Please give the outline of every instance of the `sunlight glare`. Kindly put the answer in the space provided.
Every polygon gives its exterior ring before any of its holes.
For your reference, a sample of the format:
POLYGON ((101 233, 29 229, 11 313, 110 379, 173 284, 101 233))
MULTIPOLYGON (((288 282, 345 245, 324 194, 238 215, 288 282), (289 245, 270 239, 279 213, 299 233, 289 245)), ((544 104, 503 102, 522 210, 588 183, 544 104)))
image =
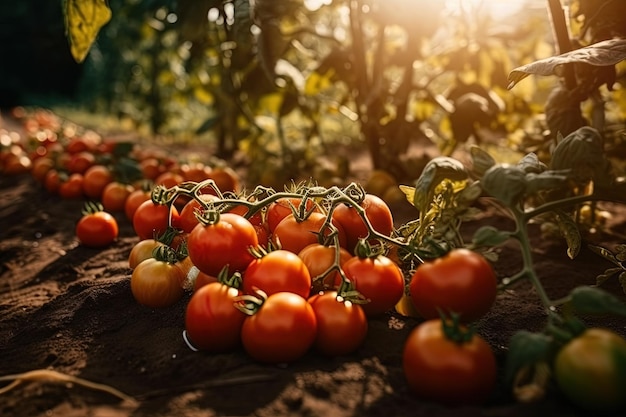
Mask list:
POLYGON ((519 12, 521 8, 527 4, 527 0, 446 0, 446 8, 456 14, 477 12, 490 14, 492 18, 497 19, 507 17, 519 12))
POLYGON ((307 9, 313 11, 317 10, 323 6, 326 5, 330 5, 332 2, 332 0, 304 0, 304 4, 307 9))

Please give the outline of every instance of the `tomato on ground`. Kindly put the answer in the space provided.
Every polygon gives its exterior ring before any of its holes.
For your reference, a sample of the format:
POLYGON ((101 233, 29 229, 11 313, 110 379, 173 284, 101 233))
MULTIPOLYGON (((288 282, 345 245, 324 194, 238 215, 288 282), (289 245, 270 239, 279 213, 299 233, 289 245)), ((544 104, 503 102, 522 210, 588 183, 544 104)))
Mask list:
POLYGON ((138 264, 147 259, 154 257, 156 249, 164 245, 163 243, 157 240, 153 239, 146 239, 140 241, 134 245, 129 254, 128 262, 129 264, 129 268, 134 269, 138 264))
POLYGON ((116 181, 112 181, 104 187, 101 197, 101 201, 104 209, 110 212, 120 212, 124 211, 126 201, 134 189, 131 185, 116 181))
POLYGON ((114 180, 113 174, 109 168, 104 165, 96 164, 87 169, 84 174, 83 191, 86 196, 90 198, 100 200, 105 187, 108 184, 114 180))
POLYGON ((339 298, 336 291, 326 291, 314 295, 308 299, 315 313, 317 322, 317 333, 314 345, 316 349, 324 355, 333 356, 347 355, 357 350, 364 341, 368 331, 368 320, 361 306, 350 301, 339 298))
POLYGON ((497 280, 492 267, 486 259, 478 253, 467 249, 454 249, 446 255, 418 266, 409 283, 409 287, 411 298, 418 313, 425 319, 431 319, 439 317, 440 311, 446 314, 456 313, 460 315, 462 321, 469 322, 476 320, 484 316, 494 303, 497 293, 497 280))
POLYGON ((151 308, 159 308, 171 306, 182 298, 184 292, 183 285, 186 277, 184 272, 178 265, 155 258, 148 258, 137 265, 132 273, 130 281, 132 294, 138 303, 151 308))
POLYGON ((384 255, 379 255, 372 258, 362 258, 355 256, 344 263, 343 268, 345 275, 353 284, 355 289, 364 297, 370 301, 361 305, 366 314, 370 317, 381 314, 393 308, 403 296, 405 284, 402 272, 396 264, 384 255))
POLYGON ((309 296, 311 289, 311 276, 304 262, 294 253, 284 250, 275 250, 266 254, 259 258, 254 259, 247 267, 243 274, 243 280, 242 289, 245 294, 254 294, 256 289, 260 289, 269 295, 279 292, 291 292, 299 295, 305 299, 309 296))
POLYGON ((268 296, 256 312, 245 319, 241 332, 242 343, 245 350, 253 359, 266 363, 289 363, 301 358, 313 345, 317 332, 317 322, 314 310, 305 298, 290 292, 280 292, 268 296))
POLYGON ((480 404, 485 402, 489 397, 495 385, 497 373, 497 367, 495 357, 491 348, 486 341, 476 334, 471 335, 470 341, 458 342, 449 338, 444 331, 442 320, 434 319, 423 322, 413 329, 407 338, 403 350, 403 370, 409 386, 415 394, 424 399, 450 405, 480 404))
POLYGON ((192 344, 196 349, 212 352, 224 352, 234 348, 240 344, 242 327, 247 315, 235 307, 235 298, 242 294, 239 290, 219 282, 214 282, 203 286, 194 292, 187 306, 185 316, 185 329, 192 344))
POLYGON ((78 222, 76 226, 76 235, 81 243, 86 246, 97 248, 105 247, 113 243, 118 236, 119 228, 116 219, 109 213, 102 211, 97 211, 84 214, 78 222))

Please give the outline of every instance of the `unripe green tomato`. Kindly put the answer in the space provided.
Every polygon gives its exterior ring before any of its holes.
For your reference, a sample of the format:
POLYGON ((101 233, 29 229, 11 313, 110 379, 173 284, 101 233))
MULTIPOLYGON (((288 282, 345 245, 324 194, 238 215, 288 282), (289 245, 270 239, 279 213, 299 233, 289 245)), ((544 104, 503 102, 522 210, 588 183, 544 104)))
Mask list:
POLYGON ((557 354, 554 364, 554 375, 557 383, 561 390, 573 403, 590 411, 614 411, 626 406, 626 340, 617 334, 605 329, 593 328, 587 330, 564 346, 557 354))

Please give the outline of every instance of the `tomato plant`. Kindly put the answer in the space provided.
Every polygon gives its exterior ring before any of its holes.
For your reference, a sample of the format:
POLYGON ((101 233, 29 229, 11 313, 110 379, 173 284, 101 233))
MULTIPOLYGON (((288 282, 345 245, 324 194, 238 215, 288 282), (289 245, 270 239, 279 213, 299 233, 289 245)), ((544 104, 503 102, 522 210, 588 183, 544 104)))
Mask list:
POLYGON ((112 215, 102 210, 102 206, 97 204, 87 203, 83 211, 83 215, 76 225, 76 235, 82 245, 97 248, 105 247, 113 243, 118 236, 119 228, 116 220, 112 215))
POLYGON ((490 346, 480 336, 458 326, 437 318, 422 323, 412 330, 405 342, 402 359, 403 370, 409 386, 415 394, 424 399, 452 405, 479 404, 487 400, 495 385, 497 373, 496 360, 490 346))
POLYGON ((178 260, 172 249, 164 246, 162 251, 156 253, 156 257, 146 259, 138 264, 133 271, 131 276, 130 283, 132 293, 135 299, 138 303, 151 308, 160 308, 167 307, 174 304, 182 298, 184 292, 183 287, 186 276, 185 272, 176 264, 178 260))
POLYGON ((167 230, 170 225, 176 227, 179 217, 178 211, 174 206, 170 206, 156 203, 151 200, 147 200, 140 204, 133 216, 132 222, 134 231, 141 240, 154 238, 160 236, 167 230))
POLYGON ((185 329, 192 344, 195 348, 211 352, 224 352, 234 348, 240 344, 242 326, 247 316, 235 306, 236 298, 242 294, 238 289, 223 282, 214 282, 203 286, 194 292, 187 306, 185 316, 185 329))
POLYGON ((418 266, 409 283, 410 295, 416 309, 419 314, 426 319, 431 319, 439 317, 441 311, 446 314, 454 313, 460 315, 462 321, 469 322, 482 318, 489 310, 495 301, 497 291, 497 282, 495 274, 491 265, 483 256, 476 252, 466 249, 454 249, 446 255, 418 266))
POLYGON ((366 315, 360 305, 339 297, 337 291, 326 291, 314 295, 308 300, 314 310, 317 322, 317 333, 314 345, 316 349, 324 355, 333 356, 347 355, 358 349, 366 338, 368 330, 368 323, 366 315))
POLYGON ((385 312, 393 308, 403 296, 404 290, 404 278, 401 270, 396 264, 384 255, 377 255, 372 257, 361 257, 355 256, 345 262, 342 267, 348 280, 351 281, 354 287, 368 302, 362 305, 363 309, 368 316, 374 316, 385 312))
POLYGON ((294 253, 284 250, 274 250, 255 259, 249 264, 243 275, 243 280, 242 289, 245 294, 254 294, 257 288, 269 295, 279 292, 291 292, 299 295, 305 299, 309 296, 311 289, 311 276, 304 262, 294 253))
POLYGON ((312 307, 305 298, 291 292, 280 292, 270 295, 245 319, 241 332, 242 343, 247 353, 257 361, 268 363, 289 363, 301 358, 313 345, 317 332, 317 322, 315 313, 312 307))
POLYGON ((626 339, 609 330, 598 328, 591 328, 574 338, 559 350, 554 361, 554 375, 557 383, 562 392, 574 403, 590 411, 613 411, 623 408, 626 404, 626 339))
POLYGON ((209 213, 205 224, 201 223, 196 226, 189 235, 187 241, 189 255, 193 263, 201 271, 212 276, 217 276, 224 267, 228 267, 230 273, 245 270, 254 258, 249 249, 258 247, 258 238, 254 227, 248 220, 236 214, 228 213, 220 214, 214 211, 209 213))

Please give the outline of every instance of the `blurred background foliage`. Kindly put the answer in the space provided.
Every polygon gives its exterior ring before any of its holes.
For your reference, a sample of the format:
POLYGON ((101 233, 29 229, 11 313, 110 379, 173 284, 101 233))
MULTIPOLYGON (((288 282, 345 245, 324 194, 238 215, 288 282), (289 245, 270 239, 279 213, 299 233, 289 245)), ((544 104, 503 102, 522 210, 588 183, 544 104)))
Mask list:
MULTIPOLYGON (((148 137, 164 137, 179 144, 203 145, 217 156, 246 165, 249 183, 272 185, 308 175, 323 183, 347 177, 356 155, 366 155, 373 169, 385 171, 400 182, 417 179, 425 163, 436 154, 452 155, 469 143, 480 144, 501 159, 517 159, 523 152, 548 150, 556 137, 545 122, 545 103, 559 81, 558 77, 530 77, 511 90, 507 90, 507 75, 514 67, 553 55, 558 52, 545 0, 495 2, 481 0, 108 0, 113 19, 101 30, 84 63, 72 103, 61 103, 68 112, 72 108, 112 117, 148 137)), ((571 35, 588 43, 624 28, 626 2, 606 0, 563 0, 571 12, 571 35)), ((626 101, 622 87, 624 71, 618 66, 614 91, 597 88, 605 107, 607 125, 615 126, 614 142, 623 139, 626 101)), ((582 107, 583 117, 594 110, 592 106, 582 107)))

